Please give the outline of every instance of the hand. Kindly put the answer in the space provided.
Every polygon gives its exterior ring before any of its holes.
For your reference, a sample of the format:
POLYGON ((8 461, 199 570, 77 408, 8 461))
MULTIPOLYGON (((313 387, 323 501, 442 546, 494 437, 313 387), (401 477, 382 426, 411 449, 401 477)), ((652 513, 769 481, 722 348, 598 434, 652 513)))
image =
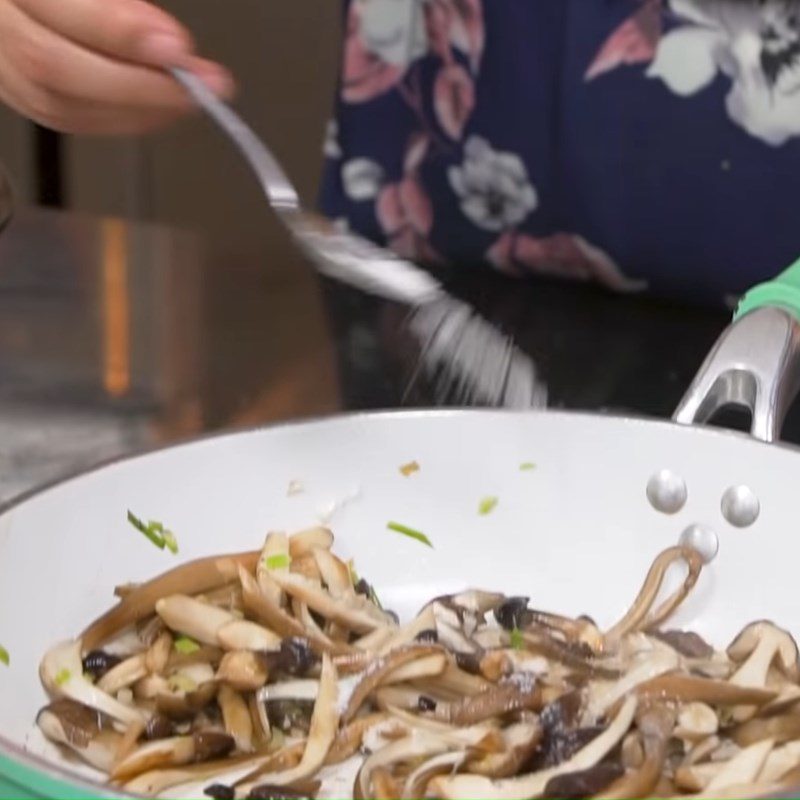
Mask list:
POLYGON ((225 97, 233 92, 233 79, 223 67, 194 55, 190 34, 170 15, 142 0, 0 0, 0 99, 42 125, 64 132, 86 134, 139 134, 166 124, 194 107, 184 91, 162 68, 179 65, 196 73, 214 92, 225 97))

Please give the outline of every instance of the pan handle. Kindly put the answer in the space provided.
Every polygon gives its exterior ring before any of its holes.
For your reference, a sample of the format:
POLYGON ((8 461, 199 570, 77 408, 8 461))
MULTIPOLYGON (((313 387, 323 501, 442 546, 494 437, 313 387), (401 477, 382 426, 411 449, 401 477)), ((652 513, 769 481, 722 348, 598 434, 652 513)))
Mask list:
POLYGON ((673 416, 676 422, 689 425, 706 423, 721 407, 732 405, 746 408, 752 413, 751 436, 769 443, 779 438, 784 418, 800 387, 800 259, 774 280, 755 287, 742 298, 731 325, 723 332, 704 362, 673 416))

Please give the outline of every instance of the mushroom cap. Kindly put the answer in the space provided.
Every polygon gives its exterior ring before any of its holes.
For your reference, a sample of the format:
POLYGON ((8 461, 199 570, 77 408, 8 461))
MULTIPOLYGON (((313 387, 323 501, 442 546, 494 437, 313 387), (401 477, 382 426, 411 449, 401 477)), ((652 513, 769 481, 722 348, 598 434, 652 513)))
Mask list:
POLYGON ((786 676, 796 682, 800 680, 800 653, 796 642, 791 634, 767 620, 761 620, 749 624, 738 634, 727 649, 727 654, 734 662, 743 662, 765 638, 769 637, 775 640, 777 648, 777 663, 786 676))

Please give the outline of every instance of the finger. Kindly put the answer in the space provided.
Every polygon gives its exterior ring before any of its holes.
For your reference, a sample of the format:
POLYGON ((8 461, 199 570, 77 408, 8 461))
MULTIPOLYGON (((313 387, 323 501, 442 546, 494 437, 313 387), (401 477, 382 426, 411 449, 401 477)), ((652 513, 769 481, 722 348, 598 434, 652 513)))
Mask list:
POLYGON ((113 105, 91 103, 66 97, 32 84, 0 55, 0 73, 3 79, 0 85, 0 99, 30 118, 43 125, 66 133, 96 135, 143 134, 164 126, 175 120, 181 114, 177 110, 155 110, 113 105))
POLYGON ((18 8, 40 24, 89 49, 127 61, 161 67, 172 65, 185 66, 194 46, 189 32, 175 19, 159 8, 141 0, 14 0, 18 8))
MULTIPOLYGON (((59 94, 92 102, 155 109, 186 110, 191 104, 181 87, 163 71, 115 60, 100 53, 92 51, 58 35, 51 30, 24 15, 20 10, 11 6, 4 23, 15 35, 3 37, 6 41, 3 53, 32 84, 59 94)), ((232 79, 224 68, 193 56, 187 62, 187 67, 198 74, 212 90, 220 94, 228 94, 232 89, 232 79)))

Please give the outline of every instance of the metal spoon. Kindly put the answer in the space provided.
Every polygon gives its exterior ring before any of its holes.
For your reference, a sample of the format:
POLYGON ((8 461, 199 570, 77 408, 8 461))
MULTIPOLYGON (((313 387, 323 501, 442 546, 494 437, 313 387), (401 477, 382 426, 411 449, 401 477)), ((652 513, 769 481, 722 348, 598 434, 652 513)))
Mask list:
POLYGON ((518 350, 511 339, 481 317, 468 305, 450 296, 432 276, 412 263, 356 235, 339 230, 327 219, 302 207, 295 188, 268 147, 227 104, 217 98, 196 76, 181 69, 172 69, 172 74, 239 150, 258 178, 269 204, 320 273, 374 295, 411 306, 409 328, 421 346, 420 368, 437 379, 437 402, 445 403, 450 396, 465 404, 513 407, 543 407, 546 403, 546 390, 537 377, 536 367, 528 356, 518 350))

